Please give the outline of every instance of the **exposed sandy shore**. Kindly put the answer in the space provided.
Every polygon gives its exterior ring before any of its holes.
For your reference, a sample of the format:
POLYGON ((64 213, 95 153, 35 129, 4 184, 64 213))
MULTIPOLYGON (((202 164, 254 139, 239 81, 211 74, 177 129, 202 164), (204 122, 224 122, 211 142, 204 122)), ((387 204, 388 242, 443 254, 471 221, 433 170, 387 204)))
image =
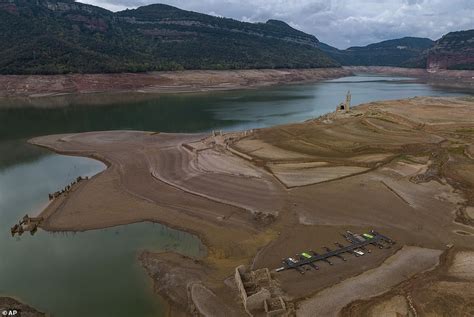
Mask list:
MULTIPOLYGON (((444 251, 449 243, 469 251, 473 249, 474 229, 470 224, 470 208, 474 207, 474 163, 469 155, 474 139, 474 98, 431 98, 423 97, 361 105, 349 113, 333 113, 307 122, 221 135, 191 134, 172 134, 132 131, 117 131, 56 135, 34 138, 30 142, 66 154, 87 156, 102 160, 110 166, 107 170, 73 188, 72 192, 53 201, 42 213, 45 218, 43 228, 47 230, 87 230, 146 220, 159 222, 197 234, 208 248, 208 255, 201 260, 180 259, 178 255, 145 253, 141 259, 161 294, 167 294, 172 306, 172 315, 189 313, 195 309, 209 312, 216 311, 218 302, 228 314, 245 315, 234 285, 228 280, 237 264, 248 264, 256 268, 267 267, 272 270, 279 266, 282 258, 304 251, 343 241, 340 234, 343 230, 362 231, 374 228, 397 240, 397 246, 411 245, 444 251), (187 308, 182 305, 186 297, 188 302, 187 308)), ((332 285, 381 265, 397 248, 386 250, 375 250, 371 255, 324 267, 302 277, 293 270, 273 274, 286 301, 298 306, 298 302, 332 285)), ((390 289, 402 279, 380 281, 378 293, 390 289)), ((400 256, 400 267, 405 267, 412 257, 400 256)), ((424 251, 410 249, 422 258, 424 251)))
POLYGON ((351 66, 343 68, 355 73, 365 73, 382 74, 400 76, 405 76, 419 78, 425 82, 435 86, 451 87, 471 89, 474 89, 474 71, 470 70, 443 70, 445 69, 434 70, 406 68, 382 66, 351 66))
POLYGON ((70 94, 111 93, 128 93, 132 92, 157 94, 241 89, 246 88, 255 88, 279 84, 308 82, 347 76, 351 74, 349 70, 338 68, 322 68, 318 69, 291 69, 263 70, 185 71, 179 71, 140 73, 100 74, 37 75, 0 75, 0 97, 17 97, 30 98, 70 94))
POLYGON ((149 95, 172 93, 183 93, 226 90, 250 89, 282 84, 313 82, 328 79, 348 76, 354 73, 375 73, 391 75, 415 77, 429 84, 470 89, 474 88, 474 71, 439 70, 435 72, 429 72, 424 69, 415 69, 377 66, 352 66, 340 68, 260 70, 188 71, 179 71, 140 73, 103 74, 32 75, 0 75, 0 96, 3 100, 1 106, 12 106, 25 105, 39 107, 63 106, 77 100, 82 104, 92 103, 97 105, 101 103, 100 95, 93 100, 87 99, 87 94, 95 94, 108 93, 105 103, 116 97, 116 101, 144 98, 149 95), (41 98, 56 96, 56 102, 50 98, 41 98))
POLYGON ((405 247, 394 255, 387 259, 383 264, 376 268, 365 272, 361 274, 320 292, 315 296, 300 303, 297 312, 297 316, 337 316, 343 307, 355 300, 372 297, 388 291, 394 286, 418 273, 434 268, 438 263, 441 252, 442 251, 415 247, 405 247))
POLYGON ((440 264, 435 269, 415 276, 400 283, 390 291, 376 297, 364 300, 358 300, 345 307, 342 311, 341 316, 365 316, 369 317, 392 316, 471 316, 474 310, 474 289, 473 284, 474 264, 473 266, 474 252, 459 250, 452 248, 445 252, 441 257, 440 264))

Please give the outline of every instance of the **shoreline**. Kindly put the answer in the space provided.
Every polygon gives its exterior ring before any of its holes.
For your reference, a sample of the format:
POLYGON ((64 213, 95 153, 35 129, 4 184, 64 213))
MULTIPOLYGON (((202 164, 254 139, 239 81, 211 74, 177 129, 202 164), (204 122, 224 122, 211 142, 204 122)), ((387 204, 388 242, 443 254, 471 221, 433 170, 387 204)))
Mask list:
MULTIPOLYGON (((465 228, 468 235, 457 234, 458 225, 452 222, 454 215, 445 211, 474 204, 465 187, 461 198, 452 186, 473 186, 456 171, 460 166, 468 170, 472 166, 457 148, 460 141, 471 142, 468 115, 472 109, 472 98, 418 98, 371 103, 358 106, 348 113, 333 112, 305 122, 254 130, 250 133, 235 132, 218 135, 158 133, 135 131, 108 131, 38 137, 28 141, 64 154, 86 156, 108 161, 108 168, 80 185, 82 190, 72 192, 58 208, 51 204, 47 209, 56 209, 55 215, 45 219, 44 228, 58 230, 79 227, 83 230, 147 220, 157 222, 197 235, 209 252, 202 260, 185 258, 173 253, 165 254, 144 253, 141 260, 155 285, 162 285, 164 274, 171 281, 157 293, 175 292, 174 303, 170 303, 171 311, 175 314, 179 302, 188 301, 188 281, 198 281, 230 311, 241 312, 242 308, 233 298, 234 290, 223 282, 239 264, 273 268, 278 266, 281 256, 313 247, 314 241, 330 244, 340 238, 338 232, 349 229, 356 231, 378 228, 388 235, 398 240, 400 244, 442 249, 451 242, 468 248, 473 228, 465 228), (443 171, 434 170, 448 154, 451 162, 443 171), (456 140, 451 149, 441 145, 440 140, 456 140), (253 204, 252 211, 237 207, 242 201, 253 204), (434 176, 449 180, 438 184, 430 180, 434 176), (295 184, 290 191, 280 183, 295 184), (223 204, 225 200, 234 201, 234 206, 223 204), (351 201, 351 211, 344 206, 351 201), (210 201, 206 194, 217 199, 210 201)), ((307 281, 302 281, 290 271, 277 275, 293 305, 319 290, 378 266, 392 252, 381 251, 357 260, 359 265, 324 269, 331 273, 323 276, 309 275, 307 281)))
POLYGON ((474 70, 446 70, 442 69, 436 70, 432 70, 413 68, 408 68, 384 66, 344 66, 343 68, 355 73, 360 73, 379 74, 397 76, 405 76, 417 78, 430 85, 451 88, 460 88, 470 90, 474 89, 474 70))
POLYGON ((349 70, 342 68, 316 68, 314 69, 273 69, 251 70, 230 70, 216 71, 208 70, 151 72, 145 73, 90 74, 44 75, 0 75, 0 99, 15 98, 33 100, 48 97, 66 97, 72 95, 82 95, 106 93, 136 93, 147 95, 217 91, 222 91, 266 87, 283 84, 312 82, 351 75, 349 70))
POLYGON ((99 105, 106 102, 99 100, 90 101, 89 95, 99 96, 103 94, 120 102, 127 100, 154 98, 161 95, 186 93, 184 94, 254 89, 282 85, 311 83, 348 76, 359 73, 364 74, 377 74, 412 77, 430 85, 465 89, 469 90, 474 89, 474 71, 466 70, 445 70, 429 71, 425 69, 420 69, 378 66, 346 66, 339 68, 291 69, 233 70, 205 70, 171 71, 140 73, 86 74, 48 75, 0 75, 0 100, 4 107, 18 107, 17 103, 31 107, 58 107, 68 105, 76 101, 86 104, 99 105))

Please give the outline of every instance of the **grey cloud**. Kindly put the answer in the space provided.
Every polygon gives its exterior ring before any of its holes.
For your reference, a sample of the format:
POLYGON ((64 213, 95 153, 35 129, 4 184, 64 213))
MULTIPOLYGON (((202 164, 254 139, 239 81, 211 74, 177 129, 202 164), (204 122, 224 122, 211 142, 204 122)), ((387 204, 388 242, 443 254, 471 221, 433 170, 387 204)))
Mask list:
POLYGON ((423 0, 406 0, 405 2, 410 5, 421 4, 425 1, 423 0))
POLYGON ((474 0, 362 0, 358 1, 334 0, 229 0, 93 0, 78 0, 83 2, 104 7, 111 10, 116 11, 158 2, 175 6, 184 9, 251 22, 263 22, 269 19, 280 19, 301 30, 314 35, 322 41, 339 48, 364 45, 384 40, 406 36, 416 36, 437 39, 447 32, 474 28, 474 0))

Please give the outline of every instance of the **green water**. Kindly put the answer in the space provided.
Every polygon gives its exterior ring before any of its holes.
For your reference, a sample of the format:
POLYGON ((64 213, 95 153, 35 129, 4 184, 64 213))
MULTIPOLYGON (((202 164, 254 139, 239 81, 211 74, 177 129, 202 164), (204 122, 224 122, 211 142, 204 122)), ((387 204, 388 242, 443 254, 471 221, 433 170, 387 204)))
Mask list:
POLYGON ((151 282, 135 257, 140 249, 161 250, 174 250, 186 254, 197 256, 204 254, 204 249, 197 238, 189 234, 168 228, 159 224, 142 223, 77 233, 57 233, 53 234, 40 231, 33 237, 26 233, 21 237, 11 238, 8 228, 26 213, 32 214, 47 202, 47 194, 64 186, 78 175, 91 176, 106 168, 102 163, 90 159, 42 153, 39 159, 7 168, 0 172, 0 249, 1 253, 0 270, 0 294, 15 296, 41 310, 51 312, 55 316, 154 316, 163 314, 158 298, 153 295, 151 282))
POLYGON ((35 214, 47 201, 47 193, 60 189, 80 175, 92 175, 104 169, 103 163, 88 159, 58 155, 26 144, 26 140, 34 136, 58 133, 121 129, 147 130, 173 132, 201 132, 215 129, 234 130, 262 127, 305 120, 332 111, 343 98, 347 90, 351 90, 353 104, 371 101, 422 96, 455 96, 474 93, 469 91, 438 89, 408 78, 360 75, 306 85, 295 85, 256 90, 159 96, 109 95, 52 98, 40 100, 42 108, 32 108, 30 102, 0 99, 0 294, 14 296, 39 309, 57 316, 159 316, 163 314, 160 302, 152 293, 150 280, 135 258, 140 249, 163 250, 174 250, 191 255, 203 255, 204 248, 196 237, 158 224, 144 223, 73 234, 52 234, 40 231, 34 236, 25 235, 20 238, 11 238, 9 228, 26 213, 35 214))

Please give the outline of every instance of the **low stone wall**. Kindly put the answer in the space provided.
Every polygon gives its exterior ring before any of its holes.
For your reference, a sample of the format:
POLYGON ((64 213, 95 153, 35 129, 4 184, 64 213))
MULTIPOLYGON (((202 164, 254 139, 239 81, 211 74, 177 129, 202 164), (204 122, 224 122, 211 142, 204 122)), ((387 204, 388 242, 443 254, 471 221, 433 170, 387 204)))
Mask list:
POLYGON ((267 317, 279 316, 283 316, 286 312, 287 311, 285 303, 281 296, 279 296, 277 305, 271 305, 270 306, 269 301, 265 300, 264 305, 265 310, 267 317))

